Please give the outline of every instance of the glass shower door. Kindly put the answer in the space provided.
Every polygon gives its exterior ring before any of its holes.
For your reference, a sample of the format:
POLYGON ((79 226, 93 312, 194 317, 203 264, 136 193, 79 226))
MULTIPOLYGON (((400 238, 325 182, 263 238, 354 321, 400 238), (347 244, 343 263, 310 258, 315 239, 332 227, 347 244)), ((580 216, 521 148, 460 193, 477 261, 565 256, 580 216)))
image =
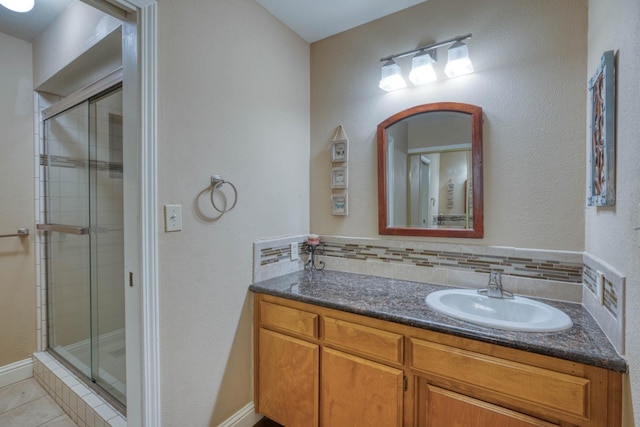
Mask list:
POLYGON ((45 150, 43 160, 45 183, 45 210, 47 237, 46 251, 48 302, 48 347, 123 405, 126 401, 124 313, 124 259, 122 145, 122 103, 121 88, 117 87, 46 120, 44 124, 45 150))
POLYGON ((124 294, 125 270, 124 263, 124 234, 122 128, 122 90, 118 89, 90 100, 89 111, 89 123, 90 155, 92 162, 89 190, 91 234, 92 339, 92 380, 124 405, 126 392, 125 307, 124 294))
POLYGON ((48 346, 65 360, 87 376, 91 377, 90 278, 90 226, 88 196, 89 181, 88 122, 88 103, 84 103, 44 121, 45 151, 43 162, 46 222, 48 226, 46 238, 46 263, 48 307, 48 346))

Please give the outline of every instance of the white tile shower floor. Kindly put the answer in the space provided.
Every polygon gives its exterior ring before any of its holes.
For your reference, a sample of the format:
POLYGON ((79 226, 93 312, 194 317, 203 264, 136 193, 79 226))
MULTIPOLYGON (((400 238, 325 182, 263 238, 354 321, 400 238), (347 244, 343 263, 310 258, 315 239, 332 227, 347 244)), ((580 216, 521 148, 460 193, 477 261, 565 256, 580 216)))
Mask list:
POLYGON ((0 426, 5 427, 78 427, 63 411, 56 403, 37 382, 33 377, 25 380, 0 388, 0 426))

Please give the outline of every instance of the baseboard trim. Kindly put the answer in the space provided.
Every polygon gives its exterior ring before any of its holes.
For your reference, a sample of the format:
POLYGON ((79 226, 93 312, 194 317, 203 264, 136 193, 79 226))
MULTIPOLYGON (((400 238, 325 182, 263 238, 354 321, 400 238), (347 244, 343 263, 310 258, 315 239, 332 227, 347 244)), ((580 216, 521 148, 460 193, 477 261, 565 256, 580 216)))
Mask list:
POLYGON ((263 416, 255 412, 255 406, 253 402, 251 402, 248 404, 239 411, 219 425, 218 427, 252 427, 260 421, 263 417, 263 416))
POLYGON ((33 360, 29 358, 0 367, 0 388, 23 380, 33 376, 33 360))

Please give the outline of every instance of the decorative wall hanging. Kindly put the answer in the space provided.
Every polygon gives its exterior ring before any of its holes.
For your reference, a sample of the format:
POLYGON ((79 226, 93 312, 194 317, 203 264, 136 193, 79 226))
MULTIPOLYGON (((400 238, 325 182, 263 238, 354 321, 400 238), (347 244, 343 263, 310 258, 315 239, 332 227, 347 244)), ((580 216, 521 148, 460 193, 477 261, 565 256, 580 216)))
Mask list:
POLYGON ((588 168, 589 186, 587 201, 587 206, 615 206, 615 59, 614 51, 607 51, 602 56, 600 64, 594 75, 589 82, 589 87, 591 103, 590 152, 588 168))
POLYGON ((447 199, 447 207, 448 209, 452 209, 454 205, 454 184, 452 179, 449 179, 446 185, 447 199))
POLYGON ((332 168, 331 175, 331 189, 342 188, 348 188, 348 169, 345 167, 338 167, 332 168))
POLYGON ((343 162, 347 162, 349 153, 348 146, 348 139, 342 125, 341 124, 338 128, 332 141, 331 152, 331 162, 336 163, 343 162))
MULTIPOLYGON (((349 143, 348 138, 342 125, 339 125, 331 142, 331 163, 342 163, 342 165, 336 167, 332 167, 331 172, 331 187, 332 191, 336 189, 342 190, 348 188, 348 173, 349 143)), ((336 194, 331 194, 331 215, 348 216, 348 195, 346 191, 336 194)))
POLYGON ((332 215, 339 215, 344 216, 348 215, 348 195, 345 191, 344 193, 334 194, 331 195, 331 201, 332 215))

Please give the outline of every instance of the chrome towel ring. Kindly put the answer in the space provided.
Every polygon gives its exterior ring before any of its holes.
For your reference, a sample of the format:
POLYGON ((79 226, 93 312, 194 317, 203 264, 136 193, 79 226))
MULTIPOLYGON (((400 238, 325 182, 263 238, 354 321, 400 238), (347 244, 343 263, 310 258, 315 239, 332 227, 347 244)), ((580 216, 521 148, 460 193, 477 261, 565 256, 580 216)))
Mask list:
MULTIPOLYGON (((211 186, 210 197, 211 203, 215 210, 223 214, 233 209, 236 205, 238 196, 237 191, 235 185, 228 181, 224 180, 222 176, 218 175, 213 175, 211 178, 211 186), (220 209, 216 204, 214 196, 217 189, 222 192, 221 188, 224 184, 228 184, 233 191, 233 202, 229 208, 226 208, 226 203, 224 209, 220 209)), ((226 196, 224 200, 226 201, 226 196)))

